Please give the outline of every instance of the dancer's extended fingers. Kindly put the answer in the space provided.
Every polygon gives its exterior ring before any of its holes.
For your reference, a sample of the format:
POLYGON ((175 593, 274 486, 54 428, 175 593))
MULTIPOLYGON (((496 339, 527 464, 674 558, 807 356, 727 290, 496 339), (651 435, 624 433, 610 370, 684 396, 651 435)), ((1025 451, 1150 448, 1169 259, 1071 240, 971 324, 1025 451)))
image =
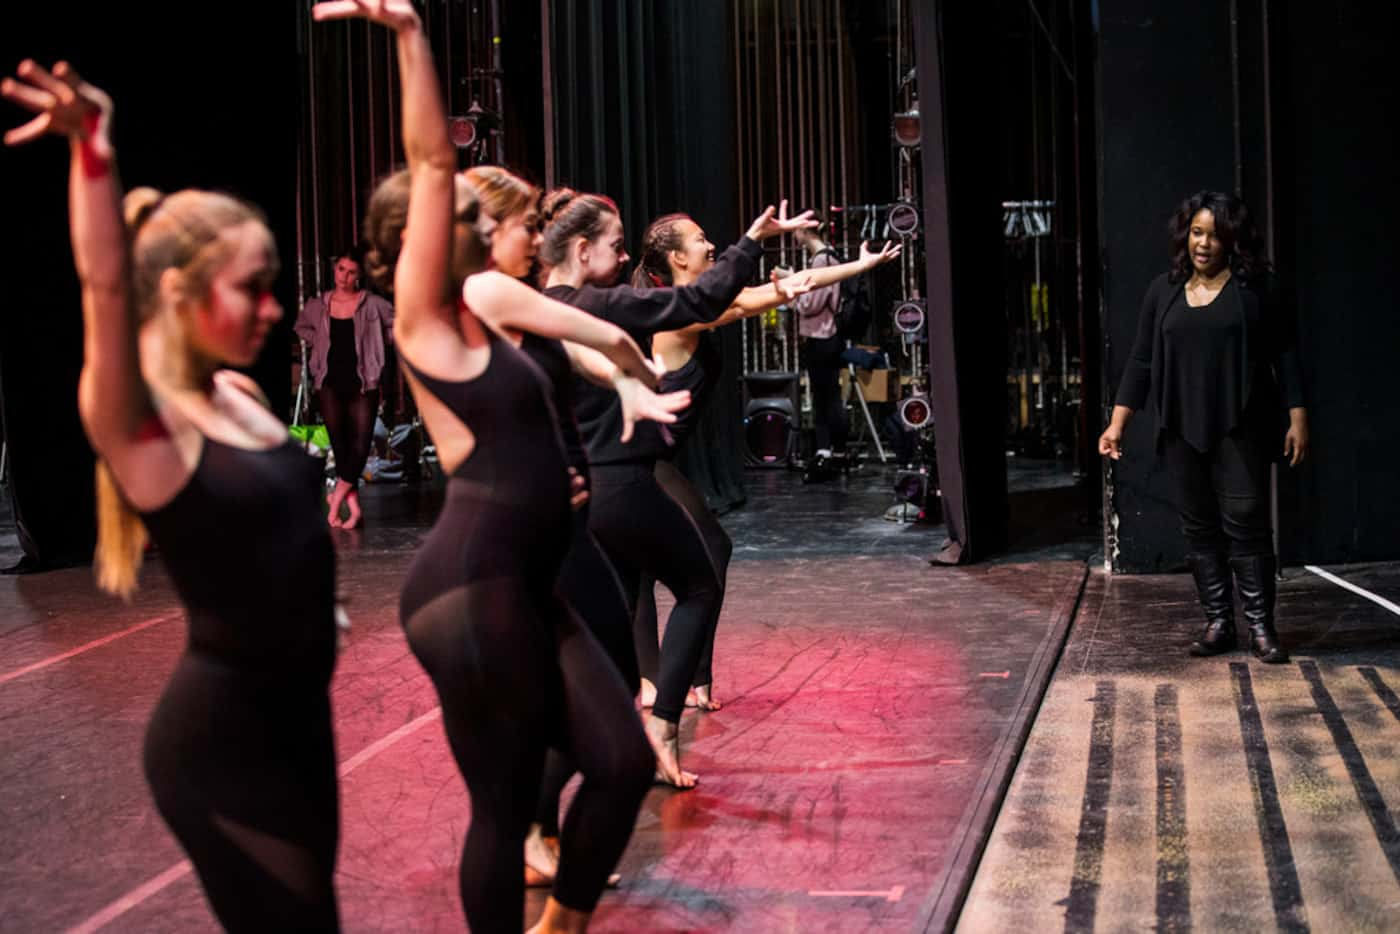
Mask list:
POLYGON ((72 88, 49 71, 30 59, 26 59, 17 70, 17 74, 37 87, 51 94, 57 99, 70 104, 74 97, 72 88))
POLYGON ((17 146, 31 141, 45 134, 51 123, 51 116, 45 112, 19 127, 11 129, 4 134, 4 144, 11 146, 17 146))
POLYGON ((370 5, 360 0, 327 0, 327 2, 316 3, 312 10, 314 20, 319 21, 360 17, 371 13, 370 5))
POLYGON ((51 110, 56 102, 55 96, 39 88, 6 77, 0 84, 0 95, 25 108, 40 113, 51 110))

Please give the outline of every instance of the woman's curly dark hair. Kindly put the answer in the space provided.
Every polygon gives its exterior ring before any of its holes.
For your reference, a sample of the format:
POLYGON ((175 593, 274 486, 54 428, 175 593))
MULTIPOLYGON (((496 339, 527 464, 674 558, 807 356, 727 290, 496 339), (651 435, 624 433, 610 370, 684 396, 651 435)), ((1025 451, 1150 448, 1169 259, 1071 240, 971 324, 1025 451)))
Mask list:
POLYGON ((1264 253, 1264 244, 1245 202, 1237 196, 1216 191, 1202 190, 1182 201, 1168 224, 1170 255, 1169 279, 1173 284, 1189 280, 1193 270, 1188 244, 1191 223, 1198 212, 1205 210, 1212 212, 1217 236, 1220 240, 1232 273, 1245 282, 1260 280, 1270 272, 1270 265, 1264 253))

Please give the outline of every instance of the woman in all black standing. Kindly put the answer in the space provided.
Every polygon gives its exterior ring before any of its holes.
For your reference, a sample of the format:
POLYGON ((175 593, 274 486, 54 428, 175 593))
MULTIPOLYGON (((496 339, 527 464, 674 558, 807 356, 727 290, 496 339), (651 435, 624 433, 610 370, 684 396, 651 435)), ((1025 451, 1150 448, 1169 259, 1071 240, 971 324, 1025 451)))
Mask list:
POLYGON ((1283 456, 1295 467, 1306 456, 1309 440, 1294 318, 1269 290, 1269 270, 1247 208, 1239 197, 1204 190, 1183 201, 1170 223, 1171 269, 1152 282, 1143 301, 1135 343, 1120 385, 1110 424, 1099 440, 1099 453, 1119 460, 1124 429, 1134 413, 1150 404, 1158 422, 1157 449, 1163 454, 1175 489, 1190 567, 1207 622, 1203 635, 1189 647, 1193 656, 1215 655, 1236 648, 1232 578, 1237 582, 1253 654, 1268 664, 1289 660, 1274 628, 1276 558, 1273 551, 1269 498, 1269 470, 1286 406, 1289 422, 1283 433, 1283 456))
MULTIPOLYGON (((585 382, 577 382, 575 409, 587 448, 592 482, 590 527, 616 568, 629 598, 634 598, 645 572, 666 584, 678 601, 666 627, 656 701, 645 729, 657 755, 657 777, 679 788, 693 787, 697 778, 679 767, 678 726, 687 692, 719 614, 723 587, 703 535, 687 512, 655 482, 655 465, 673 443, 664 426, 642 423, 629 443, 619 441, 622 411, 615 395, 585 382)), ((787 220, 785 201, 778 216, 770 206, 750 227, 748 233, 690 286, 644 290, 615 285, 626 260, 622 223, 614 203, 602 196, 562 190, 547 195, 543 211, 547 218, 540 258, 548 273, 545 294, 618 325, 649 351, 653 334, 715 320, 730 306, 754 273, 762 239, 810 225, 807 213, 787 220)))
POLYGON ((328 520, 332 527, 355 528, 362 517, 357 488, 371 447, 380 398, 379 384, 384 368, 386 344, 392 341, 393 307, 389 302, 363 288, 359 258, 347 252, 334 260, 334 289, 306 301, 294 327, 299 337, 308 344, 311 376, 335 456, 337 484, 329 499, 328 520), (339 515, 342 504, 348 509, 348 519, 342 521, 339 515))
MULTIPOLYGON (((811 270, 797 276, 774 280, 767 286, 746 288, 717 320, 654 335, 652 356, 666 369, 661 378, 662 391, 689 390, 692 403, 668 429, 676 443, 658 460, 655 471, 658 484, 687 511, 704 536, 723 591, 733 543, 704 499, 674 463, 677 454, 693 432, 722 372, 723 359, 712 332, 717 328, 761 313, 818 288, 832 287, 843 280, 866 272, 899 256, 901 246, 890 242, 877 254, 863 244, 858 261, 811 270)), ((686 214, 671 214, 652 221, 643 236, 639 263, 632 282, 636 288, 683 286, 693 282, 713 265, 715 249, 700 226, 686 214)), ((642 681, 643 706, 653 703, 660 662, 654 580, 643 577, 634 618, 634 637, 642 681)), ((710 631, 686 704, 709 712, 722 706, 713 693, 713 663, 714 629, 710 631)))
POLYGON ((621 329, 548 299, 499 271, 482 272, 495 219, 479 213, 474 191, 457 172, 430 47, 410 0, 335 0, 314 7, 316 19, 364 16, 396 31, 407 173, 393 176, 375 190, 366 221, 372 275, 393 271, 396 343, 409 383, 449 479, 445 506, 405 576, 400 612, 410 646, 428 672, 440 697, 448 741, 470 793, 472 814, 459 869, 460 891, 469 926, 477 932, 519 931, 524 903, 520 857, 535 808, 545 752, 552 747, 565 749, 585 776, 563 829, 559 870, 538 931, 583 931, 630 834, 652 773, 652 758, 626 687, 594 638, 555 593, 559 566, 570 540, 570 480, 548 380, 512 342, 510 332, 528 329, 592 346, 633 377, 651 378, 648 361, 621 329))
POLYGON ((250 378, 223 367, 252 365, 282 310, 270 290, 279 270, 272 236, 257 209, 226 195, 190 189, 165 197, 151 189, 132 190, 124 206, 109 134, 111 100, 60 62, 51 73, 27 60, 0 91, 41 116, 5 136, 12 145, 51 131, 70 140, 70 221, 73 252, 82 291, 85 347, 78 402, 85 430, 98 455, 98 583, 126 597, 134 590, 148 532, 189 614, 189 640, 151 717, 144 744, 144 769, 160 813, 188 854, 218 920, 229 931, 335 931, 339 926, 332 881, 338 838, 337 778, 328 689, 335 661, 334 550, 319 505, 318 463, 297 448, 250 378))

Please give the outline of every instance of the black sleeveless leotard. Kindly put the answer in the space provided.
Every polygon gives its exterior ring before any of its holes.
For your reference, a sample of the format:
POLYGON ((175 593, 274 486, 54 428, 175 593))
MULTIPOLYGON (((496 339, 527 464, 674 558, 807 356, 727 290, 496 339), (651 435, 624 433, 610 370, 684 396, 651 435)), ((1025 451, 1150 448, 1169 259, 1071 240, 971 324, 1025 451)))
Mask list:
POLYGON ((483 373, 468 382, 441 380, 422 373, 404 356, 403 363, 423 390, 440 400, 474 434, 474 448, 449 479, 445 507, 409 569, 400 608, 410 646, 433 680, 441 700, 447 737, 471 796, 472 816, 460 868, 461 896, 473 932, 520 931, 523 925, 523 844, 534 811, 545 751, 552 746, 567 751, 586 778, 561 835, 561 861, 553 896, 564 906, 591 912, 627 842, 652 773, 652 757, 625 689, 595 640, 555 594, 555 582, 570 535, 569 486, 564 453, 546 378, 525 354, 489 331, 490 359, 483 373))
POLYGON ((337 778, 328 690, 335 659, 334 589, 335 555, 319 501, 320 465, 290 443, 266 451, 246 450, 206 439, 196 470, 174 500, 142 517, 189 614, 188 643, 152 716, 144 747, 145 770, 160 812, 189 854, 219 922, 232 932, 283 929, 327 931, 338 929, 332 882, 338 837, 337 778))

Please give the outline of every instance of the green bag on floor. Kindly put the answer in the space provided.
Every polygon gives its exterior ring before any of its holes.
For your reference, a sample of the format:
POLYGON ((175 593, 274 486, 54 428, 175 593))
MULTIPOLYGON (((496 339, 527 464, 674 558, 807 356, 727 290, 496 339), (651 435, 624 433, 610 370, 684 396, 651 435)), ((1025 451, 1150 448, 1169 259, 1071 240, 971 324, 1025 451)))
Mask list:
POLYGON ((328 450, 330 445, 327 429, 322 423, 317 425, 295 425, 289 427, 289 432, 292 438, 302 445, 313 445, 323 451, 328 450))

